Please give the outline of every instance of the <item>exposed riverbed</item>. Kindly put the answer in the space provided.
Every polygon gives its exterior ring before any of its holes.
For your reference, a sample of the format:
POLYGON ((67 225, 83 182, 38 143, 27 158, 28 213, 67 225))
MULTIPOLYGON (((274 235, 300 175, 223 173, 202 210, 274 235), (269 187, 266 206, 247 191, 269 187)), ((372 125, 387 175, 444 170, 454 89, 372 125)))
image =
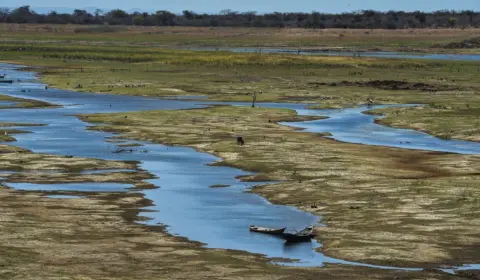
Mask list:
MULTIPOLYGON (((172 110, 204 107, 218 102, 183 100, 170 100, 129 96, 78 93, 53 89, 45 90, 43 85, 37 82, 34 74, 15 70, 13 65, 0 65, 4 74, 22 81, 9 85, 0 85, 0 91, 12 96, 39 100, 64 106, 59 108, 31 109, 2 109, 0 121, 47 124, 45 126, 21 127, 34 133, 16 135, 16 146, 29 149, 35 152, 112 160, 135 160, 141 162, 141 168, 158 177, 147 181, 159 188, 151 190, 141 190, 154 204, 142 215, 150 218, 149 224, 166 224, 170 233, 205 243, 207 247, 242 250, 265 255, 272 258, 298 259, 298 265, 319 266, 325 263, 340 263, 363 266, 371 266, 329 258, 315 251, 320 245, 315 242, 285 247, 282 239, 251 233, 247 230, 250 224, 275 227, 289 226, 299 229, 309 224, 319 224, 321 218, 288 206, 274 205, 257 195, 244 191, 254 184, 238 181, 237 177, 249 174, 244 171, 228 167, 214 167, 207 164, 220 160, 212 155, 198 152, 190 148, 172 147, 131 140, 127 144, 140 144, 130 153, 114 153, 120 143, 106 142, 115 134, 87 130, 89 125, 76 118, 76 114, 123 112, 157 109, 172 110), (229 188, 209 188, 213 185, 225 185, 229 188)), ((300 104, 279 104, 271 103, 258 105, 273 108, 289 108, 305 115, 328 116, 330 119, 300 123, 286 123, 292 126, 301 127, 313 132, 331 132, 333 138, 343 141, 363 144, 391 146, 414 149, 424 149, 471 154, 480 153, 480 143, 442 140, 417 131, 390 128, 374 124, 374 116, 361 114, 366 108, 358 108, 339 110, 309 110, 300 104)), ((90 192, 107 191, 137 191, 129 185, 117 184, 54 184, 46 185, 24 184, 8 184, 14 188, 28 190, 61 190, 90 192)), ((247 104, 235 103, 241 107, 247 104)))

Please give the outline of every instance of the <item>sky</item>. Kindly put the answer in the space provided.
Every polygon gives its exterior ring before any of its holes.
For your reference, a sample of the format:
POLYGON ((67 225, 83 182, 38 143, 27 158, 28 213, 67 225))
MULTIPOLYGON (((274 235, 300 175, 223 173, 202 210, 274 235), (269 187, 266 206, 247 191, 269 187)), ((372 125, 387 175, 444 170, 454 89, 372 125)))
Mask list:
POLYGON ((58 0, 0 0, 0 7, 16 7, 25 5, 29 5, 33 8, 43 8, 38 10, 44 12, 49 9, 66 8, 87 8, 92 9, 92 7, 99 8, 106 10, 110 9, 117 8, 129 11, 132 10, 153 11, 160 10, 168 10, 172 12, 179 13, 184 10, 192 10, 199 13, 217 13, 224 9, 230 9, 241 12, 246 11, 256 11, 259 13, 271 12, 275 11, 282 12, 309 12, 314 11, 334 13, 370 9, 382 11, 389 10, 401 10, 408 11, 419 10, 428 11, 445 9, 452 10, 471 10, 480 11, 480 0, 332 0, 292 0, 288 1, 282 0, 138 0, 134 1, 128 0, 84 0, 80 1, 58 0))

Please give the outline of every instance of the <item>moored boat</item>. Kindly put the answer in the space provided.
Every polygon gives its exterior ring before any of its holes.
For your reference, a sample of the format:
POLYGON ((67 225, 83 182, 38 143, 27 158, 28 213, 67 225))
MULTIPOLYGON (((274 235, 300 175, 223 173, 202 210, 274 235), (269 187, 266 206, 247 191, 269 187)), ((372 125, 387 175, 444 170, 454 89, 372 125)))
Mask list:
POLYGON ((314 227, 315 226, 311 225, 306 228, 296 233, 283 233, 282 236, 287 242, 307 242, 311 240, 311 238, 315 236, 314 232, 314 227))
POLYGON ((13 80, 9 79, 0 78, 0 83, 13 83, 13 80))
POLYGON ((274 235, 279 235, 283 234, 286 229, 286 228, 273 229, 271 228, 260 227, 253 225, 252 225, 249 227, 250 231, 255 232, 274 235))

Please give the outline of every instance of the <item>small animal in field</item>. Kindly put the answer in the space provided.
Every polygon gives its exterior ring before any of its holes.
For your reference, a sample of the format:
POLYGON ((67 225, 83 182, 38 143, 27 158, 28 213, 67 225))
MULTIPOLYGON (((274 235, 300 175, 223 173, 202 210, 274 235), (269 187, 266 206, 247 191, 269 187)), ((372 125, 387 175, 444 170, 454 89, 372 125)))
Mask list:
POLYGON ((243 146, 245 143, 243 139, 243 137, 237 137, 237 145, 239 145, 243 146))

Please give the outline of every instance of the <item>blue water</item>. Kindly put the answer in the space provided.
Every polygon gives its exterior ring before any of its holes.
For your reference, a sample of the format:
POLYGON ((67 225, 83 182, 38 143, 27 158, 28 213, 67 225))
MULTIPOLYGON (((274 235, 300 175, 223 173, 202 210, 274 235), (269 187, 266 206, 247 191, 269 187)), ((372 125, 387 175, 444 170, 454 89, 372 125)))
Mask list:
MULTIPOLYGON (((467 141, 455 140, 444 140, 423 132, 407 129, 399 129, 385 126, 374 123, 375 119, 383 118, 379 116, 363 114, 363 112, 372 109, 392 107, 398 107, 398 105, 381 105, 372 107, 363 106, 342 110, 321 110, 321 115, 328 117, 328 119, 304 122, 284 123, 283 124, 305 129, 305 131, 312 132, 328 132, 332 134, 330 138, 345 142, 372 145, 424 150, 456 153, 463 154, 480 154, 480 143, 467 141)), ((302 109, 298 112, 304 115, 319 115, 319 110, 302 109)))
MULTIPOLYGON (((437 54, 427 53, 423 54, 417 53, 389 52, 361 52, 339 51, 313 51, 293 49, 273 48, 233 48, 223 47, 218 49, 220 51, 229 51, 237 53, 262 53, 285 54, 289 54, 323 56, 331 56, 354 57, 358 56, 363 57, 389 58, 404 59, 419 59, 438 60, 461 61, 480 61, 480 54, 437 54)), ((189 48, 190 50, 211 51, 216 51, 217 48, 211 47, 198 47, 196 48, 189 48)))
POLYGON ((6 101, 0 101, 0 107, 7 106, 12 106, 16 104, 16 102, 6 101))
MULTIPOLYGON (((166 224, 170 233, 187 237, 192 240, 203 242, 207 247, 216 248, 239 249, 274 257, 297 259, 307 262, 321 264, 324 256, 313 252, 320 245, 315 242, 303 244, 295 250, 284 250, 284 240, 251 233, 248 228, 251 223, 274 227, 287 225, 299 229, 311 224, 316 224, 320 218, 290 207, 273 205, 260 196, 245 192, 254 183, 245 183, 235 178, 251 174, 235 168, 223 167, 213 167, 208 164, 221 160, 209 154, 196 152, 193 148, 173 147, 137 141, 128 142, 141 144, 143 147, 135 147, 133 153, 114 153, 118 148, 117 144, 106 142, 115 134, 96 131, 85 130, 91 125, 79 120, 75 115, 80 113, 113 112, 126 112, 151 109, 175 109, 200 108, 206 106, 193 101, 165 100, 140 97, 78 93, 53 89, 45 91, 44 86, 35 82, 33 74, 28 76, 12 67, 3 67, 10 77, 22 74, 21 82, 0 89, 9 95, 40 100, 65 106, 60 108, 30 109, 1 109, 0 121, 11 122, 41 123, 48 125, 36 127, 22 127, 33 133, 18 135, 16 145, 36 152, 113 160, 132 160, 141 162, 140 168, 158 177, 148 181, 159 188, 151 190, 141 190, 145 197, 153 201, 154 205, 142 214, 152 219, 148 223, 154 225, 159 223, 166 224), (209 186, 219 184, 230 185, 230 188, 214 189, 209 186), (21 92, 26 87, 30 88, 30 92, 21 92), (149 151, 144 153, 139 150, 149 151)), ((8 184, 14 188, 26 190, 85 191, 140 191, 117 185, 110 187, 100 184, 8 184)), ((86 171, 91 174, 98 171, 86 171)))
MULTIPOLYGON (((91 191, 140 192, 154 203, 142 215, 151 219, 147 224, 166 224, 170 233, 205 243, 205 247, 242 250, 275 258, 296 259, 299 266, 321 266, 327 263, 345 264, 386 269, 396 269, 419 270, 415 268, 396 268, 357 263, 331 258, 315 251, 321 245, 314 241, 293 246, 285 246, 283 239, 252 233, 247 229, 250 224, 272 227, 288 226, 299 229, 311 224, 320 224, 320 217, 284 205, 273 205, 260 196, 246 192, 254 184, 239 181, 236 177, 251 174, 231 167, 216 167, 207 165, 220 159, 185 147, 172 147, 140 141, 130 141, 144 146, 129 153, 114 153, 118 146, 107 141, 116 134, 86 130, 89 125, 76 118, 75 114, 92 113, 125 112, 126 117, 132 111, 155 109, 171 110, 203 107, 207 104, 216 104, 220 102, 168 100, 132 96, 80 93, 51 89, 47 91, 36 80, 32 73, 22 72, 9 65, 0 65, 11 77, 20 78, 21 82, 0 88, 1 91, 13 96, 40 100, 65 106, 60 108, 30 109, 1 109, 0 122, 10 122, 41 123, 47 126, 22 127, 33 133, 17 135, 15 145, 35 152, 114 160, 133 160, 141 162, 140 168, 158 177, 147 181, 159 188, 151 190, 134 190, 131 185, 94 183, 80 184, 8 184, 12 188, 36 191, 91 191), (229 185, 229 188, 209 188, 213 185, 229 185), (31 91, 21 92, 25 88, 31 91), (138 150, 149 151, 144 153, 138 150)), ((356 108, 341 110, 310 110, 299 104, 262 103, 258 105, 271 108, 289 108, 305 115, 328 115, 330 119, 303 123, 287 123, 293 126, 303 126, 311 132, 333 132, 333 138, 348 142, 412 148, 422 148, 429 145, 430 149, 461 153, 478 153, 480 144, 461 141, 450 141, 442 140, 415 131, 394 129, 372 124, 374 117, 361 114, 365 108, 356 108), (410 139, 411 143, 400 144, 406 139, 410 139)), ((249 105, 245 103, 234 103, 235 107, 249 105)))

